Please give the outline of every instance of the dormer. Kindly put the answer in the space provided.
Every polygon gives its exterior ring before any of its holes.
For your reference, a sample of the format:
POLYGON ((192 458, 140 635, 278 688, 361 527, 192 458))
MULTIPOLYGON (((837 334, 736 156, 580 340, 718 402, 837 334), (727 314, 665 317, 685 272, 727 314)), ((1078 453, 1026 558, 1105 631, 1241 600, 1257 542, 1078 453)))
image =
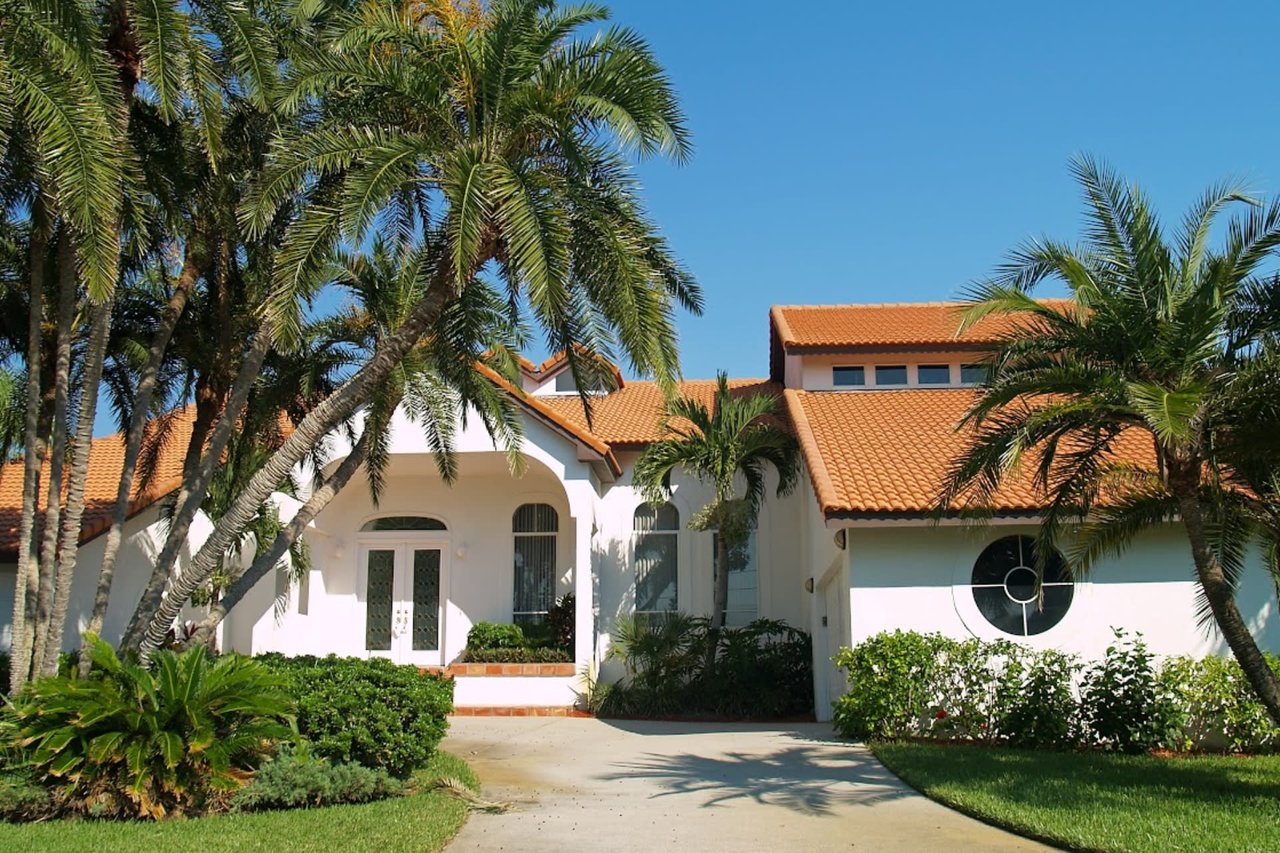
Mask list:
MULTIPOLYGON (((559 352, 537 365, 521 357, 522 388, 526 393, 536 395, 577 395, 579 390, 565 352, 559 352)), ((597 387, 588 389, 588 393, 605 393, 622 388, 625 384, 619 368, 611 362, 601 358, 596 362, 599 366, 597 387)))
POLYGON ((986 318, 960 334, 962 304, 951 302, 810 306, 773 306, 770 317, 770 378, 791 389, 815 391, 866 391, 911 388, 967 387, 980 384, 985 377, 988 356, 1014 322, 1006 316, 986 318))

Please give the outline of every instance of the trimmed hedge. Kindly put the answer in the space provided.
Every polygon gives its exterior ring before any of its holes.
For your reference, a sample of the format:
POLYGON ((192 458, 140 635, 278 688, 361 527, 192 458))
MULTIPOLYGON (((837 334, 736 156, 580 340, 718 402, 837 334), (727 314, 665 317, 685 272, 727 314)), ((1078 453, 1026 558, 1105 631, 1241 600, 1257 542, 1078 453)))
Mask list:
POLYGON ((485 663, 559 663, 572 662, 572 655, 568 652, 558 648, 537 647, 529 648, 475 648, 467 647, 459 658, 462 662, 485 663))
POLYGON ((355 762, 369 768, 382 769, 401 780, 428 763, 447 729, 447 715, 452 711, 453 681, 432 673, 420 673, 416 667, 396 665, 384 659, 295 657, 268 654, 256 658, 286 678, 286 688, 297 701, 299 733, 310 742, 313 754, 337 762, 355 762))
MULTIPOLYGON (((1236 661, 1213 657, 1198 660, 1178 656, 1159 662, 1140 638, 1119 630, 1102 659, 1088 663, 1056 651, 1038 652, 1008 641, 955 640, 941 635, 899 631, 879 634, 836 655, 836 664, 847 671, 850 690, 835 703, 834 725, 840 734, 856 739, 931 738, 1057 749, 1088 747, 1138 753, 1155 749, 1256 752, 1280 749, 1280 731, 1255 699, 1236 661)), ((1271 664, 1280 674, 1280 659, 1270 657, 1271 664)))

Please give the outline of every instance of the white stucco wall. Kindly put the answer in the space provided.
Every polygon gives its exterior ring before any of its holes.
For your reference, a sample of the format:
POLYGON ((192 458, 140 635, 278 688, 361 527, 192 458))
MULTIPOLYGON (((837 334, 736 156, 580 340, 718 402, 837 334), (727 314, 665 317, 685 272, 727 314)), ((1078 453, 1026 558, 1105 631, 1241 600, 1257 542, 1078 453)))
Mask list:
MULTIPOLYGON (((848 533, 850 640, 855 643, 886 629, 937 631, 956 637, 1005 638, 979 614, 968 586, 974 561, 986 546, 1003 535, 1034 535, 1033 528, 1001 525, 975 531, 961 527, 850 529, 848 533)), ((1105 558, 1086 579, 1077 581, 1074 600, 1065 618, 1045 633, 1022 640, 1033 647, 1059 649, 1092 658, 1101 655, 1112 638, 1112 626, 1141 632, 1151 649, 1161 655, 1224 653, 1225 646, 1219 637, 1200 631, 1195 624, 1195 589, 1187 544, 1179 529, 1173 527, 1143 535, 1123 556, 1105 558)), ((1256 559, 1242 581, 1238 600, 1263 648, 1280 650, 1280 624, 1273 586, 1256 559)))

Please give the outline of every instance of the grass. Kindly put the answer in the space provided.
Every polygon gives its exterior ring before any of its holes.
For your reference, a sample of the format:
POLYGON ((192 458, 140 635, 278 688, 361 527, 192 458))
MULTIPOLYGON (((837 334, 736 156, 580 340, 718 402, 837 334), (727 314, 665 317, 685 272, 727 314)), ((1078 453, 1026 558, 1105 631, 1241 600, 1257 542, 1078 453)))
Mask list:
POLYGON ((446 753, 437 753, 431 764, 413 777, 419 792, 410 796, 365 804, 288 811, 230 815, 165 823, 62 821, 34 824, 0 824, 0 851, 58 851, 62 853, 159 850, 238 851, 379 851, 440 851, 466 820, 468 806, 448 791, 430 790, 431 781, 455 776, 476 790, 479 782, 465 761, 446 753))
POLYGON ((1060 753, 913 743, 883 743, 872 746, 877 757, 897 775, 929 797, 988 822, 1071 849, 1111 851, 1271 851, 1280 843, 1280 756, 1235 757, 1229 756, 1159 757, 1085 753, 1060 753))

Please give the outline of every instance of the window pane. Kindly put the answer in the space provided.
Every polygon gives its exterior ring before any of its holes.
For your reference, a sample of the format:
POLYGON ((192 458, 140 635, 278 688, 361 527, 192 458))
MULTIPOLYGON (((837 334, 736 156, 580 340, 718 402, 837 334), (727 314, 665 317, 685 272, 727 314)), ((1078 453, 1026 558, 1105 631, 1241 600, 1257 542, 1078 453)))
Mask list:
POLYGON ((578 390, 571 370, 566 369, 555 377, 555 390, 558 392, 575 392, 578 390))
POLYGON ((514 587, 513 610, 516 622, 538 622, 554 602, 555 583, 556 537, 552 535, 526 535, 514 537, 514 587))
POLYGON ((361 527, 361 532, 382 531, 442 531, 447 529, 446 525, 438 519, 425 516, 389 516, 371 520, 361 527))
POLYGON ((394 592, 394 572, 395 550, 372 550, 368 553, 366 597, 366 649, 386 651, 391 649, 391 630, 394 592))
POLYGON ((865 368, 860 366, 838 366, 833 368, 833 384, 836 386, 865 386, 865 368))
POLYGON ((917 368, 917 378, 918 384, 925 385, 946 385, 950 384, 950 365, 919 365, 917 368))
POLYGON ((673 611, 678 607, 677 592, 677 559, 678 537, 675 533, 641 533, 636 536, 634 542, 634 559, 636 575, 636 603, 635 608, 637 612, 673 611))
POLYGON ((1035 541, 1029 536, 1008 536, 995 541, 986 547, 975 562, 971 578, 974 601, 982 615, 995 627, 1006 633, 1018 636, 1034 635, 1049 630, 1064 618, 1073 600, 1074 588, 1062 557, 1056 550, 1049 557, 1044 574, 1043 583, 1037 596, 1036 557, 1035 541))
POLYGON ((907 370, 906 366, 875 366, 875 380, 877 386, 903 386, 907 385, 907 370))
POLYGON ((671 503, 666 503, 656 506, 646 503, 636 509, 633 518, 633 529, 638 532, 643 532, 659 530, 676 531, 680 529, 679 511, 671 503))
MULTIPOLYGON (((726 607, 726 625, 735 626, 745 625, 757 618, 758 600, 758 572, 756 554, 756 535, 754 531, 748 540, 730 549, 729 556, 728 597, 726 607)), ((718 534, 713 534, 713 564, 715 572, 719 571, 718 534)))
POLYGON ((989 376, 990 369, 989 365, 983 364, 961 364, 961 382, 965 384, 982 384, 986 382, 989 376))
POLYGON ((412 649, 417 650, 439 650, 440 569, 440 550, 414 550, 413 575, 413 604, 412 649))
POLYGON ((513 531, 518 533, 551 532, 558 532, 558 514, 554 508, 546 504, 526 504, 519 507, 513 516, 513 531))

